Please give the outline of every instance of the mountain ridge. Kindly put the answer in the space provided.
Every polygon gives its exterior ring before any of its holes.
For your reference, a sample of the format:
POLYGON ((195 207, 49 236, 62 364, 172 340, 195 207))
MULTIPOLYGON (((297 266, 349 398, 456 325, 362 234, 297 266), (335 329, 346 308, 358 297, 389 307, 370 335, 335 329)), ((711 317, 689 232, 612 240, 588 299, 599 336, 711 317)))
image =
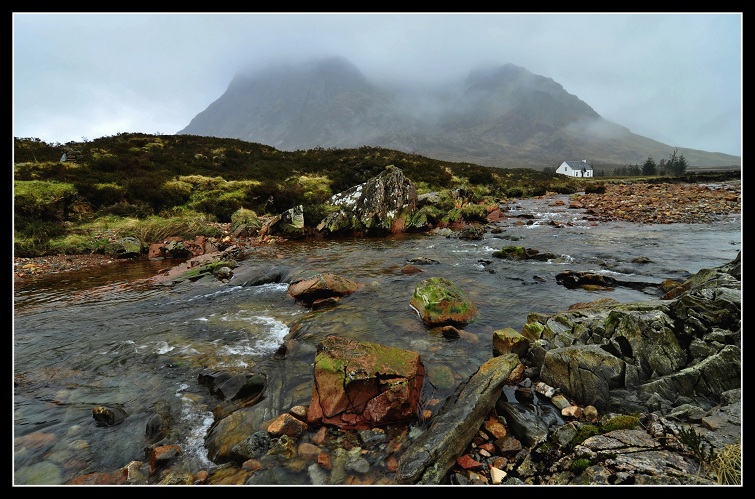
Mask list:
POLYGON ((389 85, 372 82, 348 59, 336 56, 298 64, 278 64, 237 74, 224 93, 177 133, 236 139, 266 144, 285 151, 325 148, 382 147, 442 160, 505 168, 532 168, 555 167, 565 160, 586 159, 596 166, 641 164, 650 156, 656 161, 668 158, 675 149, 684 156, 690 167, 741 166, 741 157, 727 154, 673 146, 631 132, 628 128, 604 119, 584 101, 569 93, 557 82, 510 63, 472 70, 461 82, 445 82, 432 89, 421 85, 389 85))

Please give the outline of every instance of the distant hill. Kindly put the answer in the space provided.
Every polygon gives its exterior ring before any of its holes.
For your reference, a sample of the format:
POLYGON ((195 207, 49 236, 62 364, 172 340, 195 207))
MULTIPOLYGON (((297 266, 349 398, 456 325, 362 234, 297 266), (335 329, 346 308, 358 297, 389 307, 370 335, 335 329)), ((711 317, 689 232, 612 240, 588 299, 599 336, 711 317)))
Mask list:
MULTIPOLYGON (((511 64, 471 72, 464 81, 447 83, 434 87, 379 85, 370 81, 347 59, 335 57, 298 65, 270 66, 255 72, 236 75, 223 95, 195 117, 179 134, 239 139, 269 145, 285 151, 325 148, 382 147, 442 160, 508 168, 531 168, 556 167, 564 160, 587 159, 597 168, 641 164, 650 156, 657 162, 670 156, 675 147, 632 133, 627 128, 604 119, 587 104, 552 80, 511 64)), ((742 157, 679 147, 678 154, 684 155, 690 168, 740 167, 742 157)))

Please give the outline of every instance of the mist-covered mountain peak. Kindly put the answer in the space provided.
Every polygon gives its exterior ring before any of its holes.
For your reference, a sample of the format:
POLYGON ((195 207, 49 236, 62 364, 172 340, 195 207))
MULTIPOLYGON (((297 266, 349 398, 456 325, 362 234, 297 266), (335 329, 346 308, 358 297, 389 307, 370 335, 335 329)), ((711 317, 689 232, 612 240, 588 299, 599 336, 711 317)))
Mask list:
MULTIPOLYGON (((649 156, 658 159, 667 157, 676 148, 633 133, 626 128, 604 119, 578 96, 569 93, 553 79, 532 73, 523 67, 508 63, 473 69, 463 78, 429 85, 395 82, 389 84, 372 82, 349 60, 339 55, 296 62, 284 62, 253 68, 235 76, 225 93, 192 120, 190 124, 177 133, 233 138, 270 145, 282 150, 301 150, 316 147, 352 148, 364 145, 394 149, 448 161, 469 162, 487 166, 540 168, 556 166, 565 160, 588 158, 594 164, 619 165, 642 163, 649 156)), ((741 158, 723 154, 680 148, 690 166, 741 165, 741 158)))

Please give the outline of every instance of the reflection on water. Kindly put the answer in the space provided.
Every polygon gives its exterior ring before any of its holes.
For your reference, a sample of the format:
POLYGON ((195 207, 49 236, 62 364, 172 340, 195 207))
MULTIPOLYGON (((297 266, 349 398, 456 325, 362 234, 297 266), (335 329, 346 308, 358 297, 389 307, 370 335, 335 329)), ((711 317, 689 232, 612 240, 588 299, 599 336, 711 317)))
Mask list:
POLYGON ((211 278, 169 286, 137 280, 156 274, 153 263, 137 262, 84 273, 54 276, 14 290, 14 483, 62 483, 75 476, 96 471, 111 471, 144 457, 146 422, 158 407, 176 416, 173 426, 184 437, 182 457, 193 470, 209 466, 202 445, 216 402, 196 380, 199 370, 238 368, 267 372, 276 393, 265 394, 270 414, 281 413, 296 404, 308 405, 311 394, 311 370, 317 344, 330 334, 417 351, 430 372, 452 372, 453 386, 430 379, 424 399, 443 399, 492 355, 492 332, 508 326, 521 331, 529 312, 554 313, 574 304, 609 296, 621 302, 644 301, 658 296, 620 287, 610 292, 571 291, 557 284, 554 276, 565 270, 602 272, 617 277, 660 283, 664 279, 683 280, 696 271, 729 262, 741 248, 740 217, 735 215, 710 225, 641 226, 624 223, 590 224, 579 211, 547 206, 544 201, 524 200, 514 206, 510 218, 497 224, 501 233, 486 232, 484 240, 470 241, 423 233, 375 239, 321 240, 291 242, 256 250, 233 271, 237 276, 253 269, 283 268, 289 279, 316 272, 332 272, 366 285, 331 308, 307 310, 286 294, 287 282, 250 286, 232 280, 226 284, 211 278), (408 304, 416 283, 433 275, 449 278, 469 294, 481 312, 458 339, 447 339, 438 330, 426 327, 408 304), (520 245, 559 256, 551 261, 511 261, 492 257, 492 253, 506 245, 520 245), (92 407, 117 403, 130 414, 120 426, 95 427, 92 407), (415 264, 421 273, 404 275, 400 269, 411 259, 428 258, 437 263, 415 264), (292 340, 284 361, 273 360, 273 355, 286 338, 292 340), (534 214, 534 219, 513 218, 518 213, 534 214), (632 263, 636 257, 646 257, 650 263, 632 263))

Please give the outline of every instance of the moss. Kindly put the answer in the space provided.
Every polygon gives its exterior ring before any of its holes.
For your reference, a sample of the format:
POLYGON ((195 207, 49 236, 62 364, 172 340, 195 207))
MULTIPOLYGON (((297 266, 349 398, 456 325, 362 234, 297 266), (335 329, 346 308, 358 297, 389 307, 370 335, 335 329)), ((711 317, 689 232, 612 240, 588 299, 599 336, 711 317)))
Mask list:
POLYGON ((345 369, 346 363, 339 359, 333 357, 324 353, 316 355, 315 364, 318 369, 322 371, 335 373, 338 372, 343 372, 345 369))
POLYGON ((226 267, 233 268, 237 266, 236 262, 225 260, 214 262, 199 266, 188 271, 181 275, 180 279, 187 279, 192 280, 207 274, 214 274, 219 268, 226 267))
POLYGON ((639 417, 634 415, 619 415, 611 418, 602 424, 600 429, 601 433, 606 433, 611 431, 627 429, 638 429, 640 425, 639 417))
POLYGON ((531 341, 536 341, 540 338, 541 334, 545 328, 543 324, 539 322, 527 322, 523 327, 521 335, 531 341))
POLYGON ((572 472, 578 475, 587 469, 591 464, 590 460, 585 458, 581 458, 573 461, 571 468, 572 472))
POLYGON ((581 426, 574 437, 570 442, 570 444, 572 447, 580 444, 590 437, 597 435, 601 432, 598 427, 590 424, 581 426))
POLYGON ((504 246, 499 250, 494 252, 493 255, 495 257, 502 258, 525 259, 528 257, 527 253, 524 247, 520 246, 504 246))

